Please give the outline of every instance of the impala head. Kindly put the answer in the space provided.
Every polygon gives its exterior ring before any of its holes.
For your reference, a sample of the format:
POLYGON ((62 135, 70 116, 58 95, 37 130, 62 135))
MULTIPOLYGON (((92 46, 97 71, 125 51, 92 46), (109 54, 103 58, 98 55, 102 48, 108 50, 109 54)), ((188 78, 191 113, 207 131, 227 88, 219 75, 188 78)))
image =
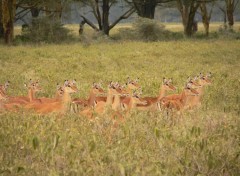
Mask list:
POLYGON ((130 80, 129 76, 128 79, 128 80, 126 84, 128 88, 132 90, 136 90, 136 89, 140 88, 140 86, 138 82, 139 82, 139 78, 138 78, 134 80, 130 80))
POLYGON ((198 93, 193 87, 192 89, 192 83, 190 82, 188 82, 185 87, 184 90, 186 94, 187 95, 191 95, 195 96, 199 95, 199 91, 198 93))
POLYGON ((58 84, 57 85, 57 94, 58 96, 62 96, 64 94, 64 90, 63 87, 58 84))
POLYGON ((197 88, 202 86, 203 85, 199 84, 199 81, 198 76, 197 76, 193 78, 190 77, 189 76, 187 81, 189 84, 190 82, 193 88, 197 88))
POLYGON ((39 80, 35 81, 32 81, 31 78, 28 84, 25 83, 25 87, 27 87, 27 89, 33 91, 34 92, 38 92, 42 90, 41 86, 39 84, 39 80))
POLYGON ((78 92, 78 89, 76 85, 76 80, 72 80, 72 81, 65 80, 63 88, 64 90, 64 92, 69 93, 74 93, 78 92))
POLYGON ((4 91, 0 89, 0 100, 6 100, 7 97, 6 96, 5 92, 2 92, 4 91))
POLYGON ((121 95, 125 96, 129 95, 129 93, 127 89, 126 90, 125 86, 120 85, 119 82, 116 82, 114 85, 114 86, 116 89, 119 95, 121 95))
POLYGON ((114 83, 111 81, 108 86, 108 93, 113 95, 116 94, 121 94, 121 90, 117 87, 119 87, 118 84, 119 83, 114 83))
POLYGON ((11 81, 7 81, 4 85, 0 85, 0 91, 3 91, 1 92, 6 93, 8 86, 9 88, 10 82, 11 81))
POLYGON ((92 86, 92 87, 91 91, 95 94, 97 95, 102 94, 104 94, 105 93, 101 86, 101 84, 98 84, 94 82, 92 86))
POLYGON ((140 98, 139 94, 135 93, 134 93, 131 98, 134 104, 145 105, 148 103, 146 101, 142 101, 140 98))
POLYGON ((210 71, 208 74, 204 75, 201 73, 199 75, 199 82, 202 86, 206 85, 210 85, 212 81, 211 80, 212 73, 210 71))
POLYGON ((163 78, 163 82, 162 85, 165 90, 166 90, 172 91, 173 89, 173 91, 177 89, 175 88, 177 87, 173 86, 172 82, 172 78, 168 79, 167 80, 164 76, 163 78))

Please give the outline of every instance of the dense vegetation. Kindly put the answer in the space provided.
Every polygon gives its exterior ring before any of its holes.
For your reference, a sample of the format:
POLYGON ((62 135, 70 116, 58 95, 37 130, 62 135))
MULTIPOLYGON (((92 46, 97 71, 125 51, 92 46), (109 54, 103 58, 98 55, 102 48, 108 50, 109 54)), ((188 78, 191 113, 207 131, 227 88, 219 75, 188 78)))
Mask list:
MULTIPOLYGON (((191 39, 184 39, 176 41, 149 42, 121 40, 121 43, 114 40, 106 39, 86 45, 78 43, 56 45, 52 44, 40 45, 0 46, 0 68, 1 72, 0 83, 10 80, 11 84, 8 95, 22 95, 27 94, 23 84, 30 79, 39 79, 44 90, 38 96, 53 96, 57 82, 61 83, 66 79, 77 79, 79 91, 74 97, 87 97, 92 82, 102 80, 105 87, 110 80, 125 83, 127 76, 140 78, 140 83, 143 88, 143 96, 152 95, 157 95, 163 76, 172 77, 174 85, 178 87, 177 93, 181 91, 188 76, 193 76, 201 72, 205 73, 209 71, 213 73, 213 83, 205 91, 202 105, 200 109, 185 113, 182 119, 178 119, 178 116, 169 117, 159 112, 146 112, 134 111, 128 119, 116 129, 112 128, 112 122, 108 116, 100 117, 93 122, 72 112, 61 117, 55 115, 41 116, 25 112, 13 113, 1 112, 0 117, 0 173, 4 175, 240 175, 240 119, 239 86, 240 44, 239 40, 233 39, 210 38, 201 40, 191 39)), ((116 32, 115 36, 121 35, 116 32)))

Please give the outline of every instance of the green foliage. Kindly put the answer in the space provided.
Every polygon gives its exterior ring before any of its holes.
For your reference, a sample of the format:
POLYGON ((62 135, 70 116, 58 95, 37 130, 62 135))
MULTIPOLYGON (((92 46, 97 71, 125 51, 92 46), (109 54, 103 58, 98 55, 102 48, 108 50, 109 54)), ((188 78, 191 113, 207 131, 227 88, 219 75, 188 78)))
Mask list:
POLYGON ((26 31, 25 29, 22 33, 22 36, 18 37, 21 39, 26 40, 30 42, 37 43, 43 42, 48 43, 60 43, 73 40, 72 39, 72 37, 70 34, 70 30, 64 27, 63 26, 60 22, 61 21, 51 19, 51 18, 46 17, 42 17, 42 18, 33 19, 32 23, 26 31))

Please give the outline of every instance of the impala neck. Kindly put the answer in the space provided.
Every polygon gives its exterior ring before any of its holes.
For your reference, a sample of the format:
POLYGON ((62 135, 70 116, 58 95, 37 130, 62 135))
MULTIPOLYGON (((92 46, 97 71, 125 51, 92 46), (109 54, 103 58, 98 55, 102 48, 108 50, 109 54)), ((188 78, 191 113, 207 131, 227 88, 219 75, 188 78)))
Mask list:
POLYGON ((165 90, 163 86, 162 86, 159 92, 158 100, 159 100, 165 96, 166 94, 166 88, 165 90))
POLYGON ((95 95, 91 89, 88 100, 88 105, 92 107, 94 104, 94 102, 96 98, 96 93, 95 95))
POLYGON ((204 86, 202 86, 198 88, 197 91, 199 93, 199 97, 203 95, 204 91, 204 86))
POLYGON ((106 105, 112 105, 113 101, 113 95, 110 91, 109 89, 107 96, 106 105))
POLYGON ((71 98, 70 93, 64 91, 62 98, 62 102, 65 103, 70 103, 71 102, 71 98))
POLYGON ((55 96, 55 99, 58 100, 61 98, 61 97, 58 92, 57 92, 55 96))
POLYGON ((128 106, 128 110, 132 110, 130 109, 136 108, 136 104, 133 99, 134 98, 130 97, 130 101, 128 106))
POLYGON ((35 92, 31 89, 29 89, 28 92, 29 101, 32 102, 35 98, 35 92))
POLYGON ((181 101, 184 105, 185 103, 187 98, 186 94, 185 89, 184 89, 181 94, 180 102, 181 101))
POLYGON ((120 103, 121 99, 120 101, 120 95, 118 94, 114 96, 114 101, 112 105, 112 109, 114 110, 118 110, 120 107, 120 103))

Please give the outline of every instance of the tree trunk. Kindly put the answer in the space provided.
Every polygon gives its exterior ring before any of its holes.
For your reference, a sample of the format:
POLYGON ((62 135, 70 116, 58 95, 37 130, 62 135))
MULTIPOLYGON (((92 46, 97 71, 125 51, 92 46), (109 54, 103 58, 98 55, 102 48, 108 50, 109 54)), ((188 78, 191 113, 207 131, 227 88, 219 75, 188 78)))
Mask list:
POLYGON ((206 4, 204 1, 202 4, 201 2, 200 8, 202 17, 202 21, 204 26, 206 36, 210 35, 209 34, 209 19, 210 21, 208 14, 206 4))
POLYGON ((40 11, 41 10, 36 7, 32 7, 31 9, 31 13, 33 18, 37 18, 39 15, 40 11))
POLYGON ((4 31, 2 22, 0 20, 0 38, 3 38, 4 34, 4 31))
POLYGON ((156 4, 157 6, 156 0, 148 0, 143 2, 137 1, 139 0, 134 0, 133 2, 137 11, 138 15, 139 16, 145 18, 154 19, 156 4))
POLYGON ((109 35, 109 29, 110 31, 109 24, 109 8, 110 10, 109 4, 109 0, 103 0, 102 11, 102 29, 103 27, 102 32, 103 30, 104 34, 109 35))
POLYGON ((2 0, 2 20, 4 31, 4 36, 5 42, 6 44, 10 44, 13 40, 14 36, 14 22, 16 7, 16 0, 2 0))
POLYGON ((182 1, 181 0, 177 0, 177 5, 178 9, 180 12, 182 17, 182 21, 184 28, 184 34, 189 37, 191 37, 194 31, 193 26, 194 28, 194 20, 195 14, 199 6, 199 3, 195 1, 192 1, 190 5, 190 6, 187 4, 182 3, 182 1))
POLYGON ((182 20, 184 28, 184 33, 186 34, 187 33, 187 29, 189 17, 189 7, 185 5, 183 5, 182 10, 181 17, 182 15, 182 20))
POLYGON ((234 0, 226 0, 227 15, 229 28, 232 29, 232 28, 234 24, 234 20, 233 16, 234 10, 234 0))
POLYGON ((4 34, 4 30, 2 20, 2 3, 0 3, 0 38, 3 38, 4 34))
POLYGON ((227 27, 227 15, 225 10, 224 15, 224 28, 226 31, 227 27))

